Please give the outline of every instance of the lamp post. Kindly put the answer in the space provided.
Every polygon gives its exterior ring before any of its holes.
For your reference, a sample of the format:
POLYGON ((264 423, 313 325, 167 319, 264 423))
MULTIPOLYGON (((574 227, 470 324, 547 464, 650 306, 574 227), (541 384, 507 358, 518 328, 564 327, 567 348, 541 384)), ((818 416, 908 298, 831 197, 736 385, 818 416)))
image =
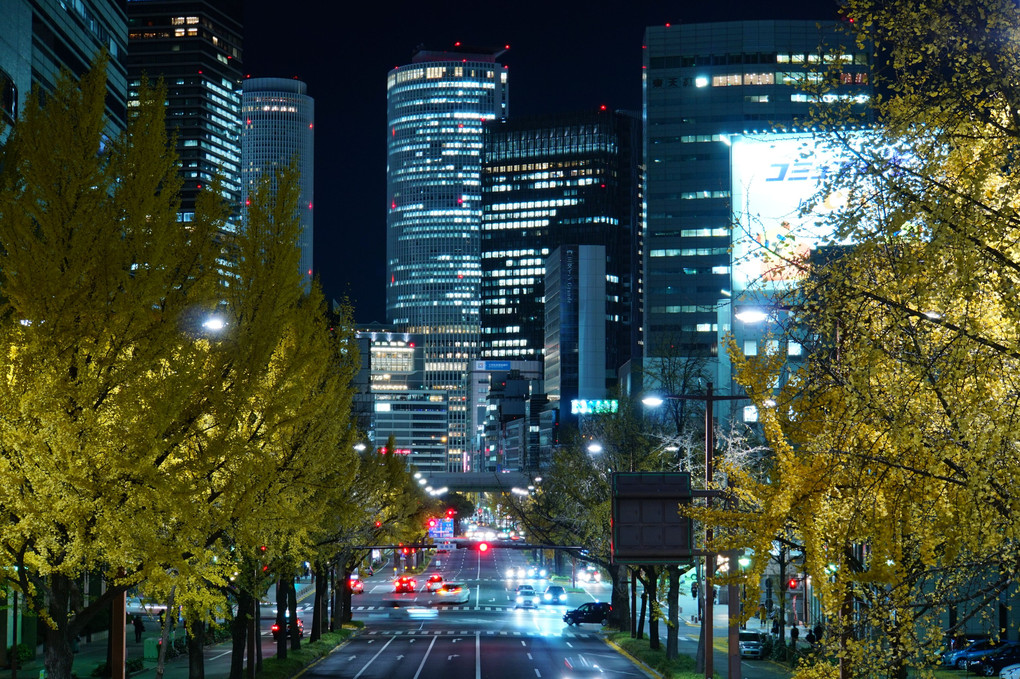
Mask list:
MULTIPOLYGON (((725 401, 747 399, 747 395, 719 395, 713 393, 713 384, 708 382, 705 394, 692 394, 653 396, 648 396, 642 399, 643 404, 653 407, 660 406, 666 400, 688 400, 703 401, 705 405, 705 428, 704 459, 705 465, 706 507, 710 507, 714 493, 708 492, 714 480, 714 411, 713 406, 716 401, 725 401)), ((706 678, 712 678, 714 670, 713 645, 714 586, 715 554, 706 551, 705 556, 706 582, 702 604, 704 611, 701 630, 704 650, 704 669, 706 678)), ((739 615, 739 589, 736 583, 728 585, 728 608, 730 624, 728 628, 728 676, 734 679, 740 677, 739 631, 732 623, 739 615)), ((712 541, 713 533, 712 528, 706 525, 705 532, 706 547, 712 541)))

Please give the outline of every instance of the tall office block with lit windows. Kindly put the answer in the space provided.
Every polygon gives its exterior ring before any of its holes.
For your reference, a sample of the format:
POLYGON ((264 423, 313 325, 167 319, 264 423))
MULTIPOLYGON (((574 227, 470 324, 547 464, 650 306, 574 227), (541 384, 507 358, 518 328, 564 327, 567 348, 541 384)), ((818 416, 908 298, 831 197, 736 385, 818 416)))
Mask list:
POLYGON ((65 69, 76 78, 83 76, 102 49, 108 52, 106 111, 107 119, 105 134, 114 137, 125 128, 127 111, 127 71, 126 67, 127 43, 127 19, 119 0, 4 0, 0 5, 0 142, 7 135, 5 128, 15 123, 32 88, 37 86, 43 95, 53 92, 61 70, 65 69))
POLYGON ((507 71, 497 60, 502 51, 458 47, 447 51, 417 51, 410 64, 391 69, 387 78, 388 152, 387 175, 387 313, 391 323, 425 337, 425 388, 445 390, 449 395, 448 461, 451 470, 464 469, 467 437, 466 378, 471 360, 478 355, 480 282, 479 236, 481 221, 481 154, 483 123, 507 116, 507 71))
POLYGON ((604 252, 603 280, 594 282, 606 290, 598 317, 604 325, 604 342, 597 357, 608 378, 592 393, 581 394, 580 398, 605 398, 607 388, 614 386, 617 369, 637 352, 638 296, 636 292, 640 269, 640 188, 641 126, 637 117, 604 110, 514 120, 486 125, 483 172, 482 273, 482 358, 542 361, 546 339, 546 313, 545 260, 556 249, 567 244, 601 246, 604 252))
POLYGON ((128 60, 129 100, 136 99, 142 76, 154 81, 162 77, 167 89, 166 121, 168 129, 177 135, 177 153, 180 159, 182 180, 180 218, 185 222, 193 220, 197 194, 217 175, 222 179, 224 195, 235 210, 240 206, 240 97, 242 36, 241 32, 242 0, 128 0, 126 4, 129 23, 128 60))
POLYGON ((314 101, 306 92, 306 84, 300 80, 279 78, 247 78, 242 85, 241 194, 242 213, 251 193, 262 179, 272 181, 274 171, 287 168, 293 159, 300 174, 298 206, 301 229, 298 242, 301 252, 299 267, 306 289, 310 288, 312 277, 313 235, 314 125, 314 101))
POLYGON ((852 39, 833 22, 799 21, 749 21, 648 27, 645 36, 643 96, 644 100, 647 225, 645 239, 644 353, 646 362, 674 351, 686 356, 717 357, 721 338, 718 309, 732 289, 730 247, 733 206, 731 202, 731 161, 728 135, 809 124, 812 110, 838 102, 850 103, 860 122, 867 119, 871 89, 868 50, 857 48, 852 39), (823 79, 828 68, 839 81, 837 89, 821 98, 812 88, 823 79))

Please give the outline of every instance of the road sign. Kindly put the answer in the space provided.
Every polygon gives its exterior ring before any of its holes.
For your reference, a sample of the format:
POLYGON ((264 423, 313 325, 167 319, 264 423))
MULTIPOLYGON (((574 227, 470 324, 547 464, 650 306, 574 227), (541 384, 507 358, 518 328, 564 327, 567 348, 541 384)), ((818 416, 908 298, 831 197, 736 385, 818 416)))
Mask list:
POLYGON ((685 472, 619 472, 612 475, 613 491, 611 533, 611 558, 614 563, 631 564, 674 563, 692 557, 692 519, 679 516, 679 504, 690 504, 692 497, 690 474, 685 472))

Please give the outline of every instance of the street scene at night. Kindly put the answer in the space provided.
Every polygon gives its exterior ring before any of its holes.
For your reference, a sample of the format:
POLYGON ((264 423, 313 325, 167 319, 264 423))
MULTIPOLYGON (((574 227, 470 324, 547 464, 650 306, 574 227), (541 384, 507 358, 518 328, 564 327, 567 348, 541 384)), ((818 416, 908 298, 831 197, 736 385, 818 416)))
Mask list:
POLYGON ((272 3, 261 0, 0 0, 0 675, 16 679, 575 679, 601 677, 688 679, 1020 679, 1020 532, 1015 518, 1020 471, 1020 85, 1020 8, 1015 0, 819 0, 787 5, 731 0, 700 6, 565 2, 467 6, 272 3))

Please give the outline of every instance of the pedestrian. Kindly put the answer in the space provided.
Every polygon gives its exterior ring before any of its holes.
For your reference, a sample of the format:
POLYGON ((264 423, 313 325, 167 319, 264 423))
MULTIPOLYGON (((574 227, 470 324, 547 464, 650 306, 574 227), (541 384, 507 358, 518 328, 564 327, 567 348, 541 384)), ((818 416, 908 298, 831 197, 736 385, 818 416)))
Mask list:
POLYGON ((692 582, 691 587, 691 597, 695 599, 699 598, 698 597, 698 587, 697 582, 692 582))
POLYGON ((758 615, 760 623, 760 627, 764 628, 766 617, 767 619, 767 610, 763 602, 759 607, 758 611, 758 615))
POLYGON ((779 637, 779 623, 777 619, 773 619, 773 622, 771 632, 774 637, 779 637))
POLYGON ((821 642, 824 632, 824 627, 819 623, 815 625, 813 630, 815 638, 819 642, 821 642))
POLYGON ((814 648, 815 642, 816 644, 816 639, 815 635, 813 631, 809 629, 805 637, 805 641, 814 648))
POLYGON ((796 648, 799 635, 799 631, 796 624, 792 626, 790 633, 791 646, 796 648))
POLYGON ((145 629, 143 620, 140 615, 135 615, 133 621, 134 628, 135 632, 135 642, 142 642, 142 635, 145 629))

